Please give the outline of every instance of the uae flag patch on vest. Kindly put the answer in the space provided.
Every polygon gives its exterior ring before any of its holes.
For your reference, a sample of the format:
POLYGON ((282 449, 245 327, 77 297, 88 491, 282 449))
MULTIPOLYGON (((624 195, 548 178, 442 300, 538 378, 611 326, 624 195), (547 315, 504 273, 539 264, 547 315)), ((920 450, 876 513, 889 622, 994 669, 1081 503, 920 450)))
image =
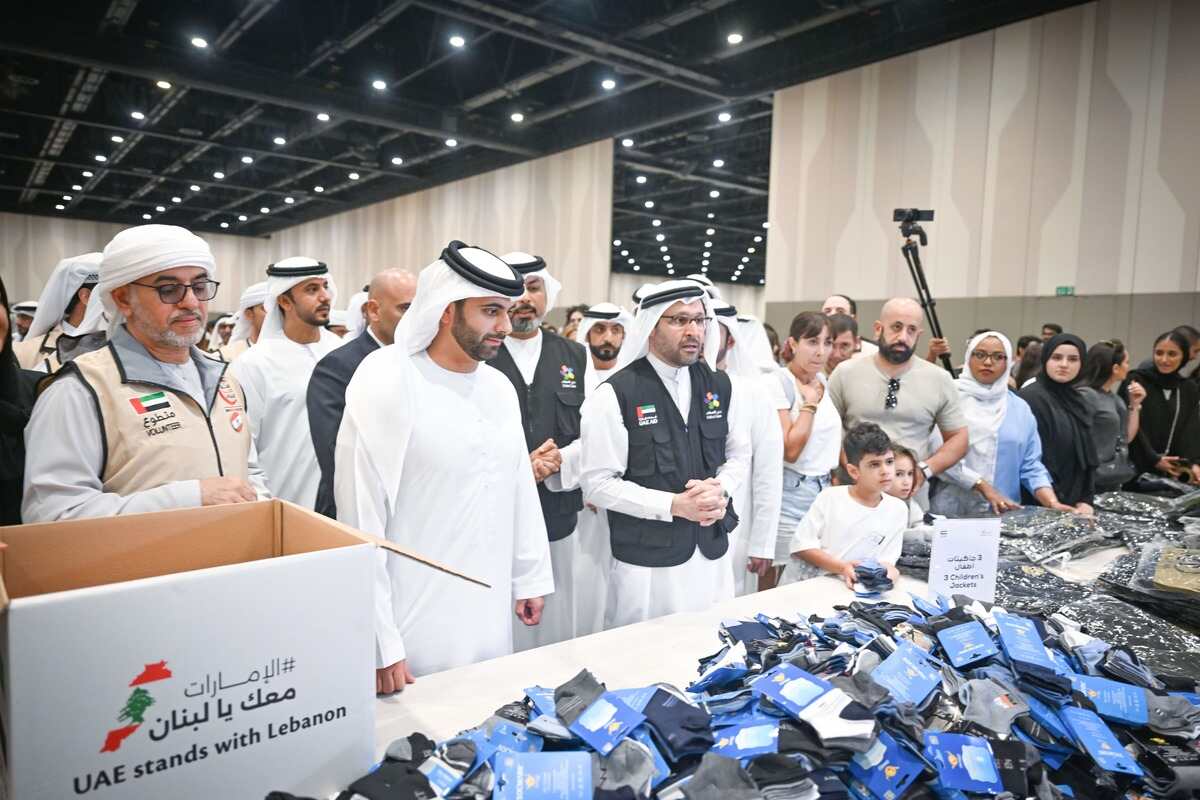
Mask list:
POLYGON ((129 398, 129 402, 137 414, 143 415, 149 413, 160 410, 169 409, 171 405, 164 392, 160 391, 139 397, 129 398))
POLYGON ((639 426, 646 426, 657 423, 657 416, 656 407, 653 403, 636 406, 636 413, 637 421, 639 426))

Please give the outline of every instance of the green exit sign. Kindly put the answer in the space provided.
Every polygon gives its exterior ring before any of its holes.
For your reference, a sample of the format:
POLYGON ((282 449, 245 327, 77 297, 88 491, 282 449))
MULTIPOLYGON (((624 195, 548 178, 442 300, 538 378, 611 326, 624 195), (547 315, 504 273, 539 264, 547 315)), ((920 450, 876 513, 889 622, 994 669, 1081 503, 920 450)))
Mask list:
POLYGON ((1056 296, 1075 296, 1075 286, 1056 286, 1056 296))

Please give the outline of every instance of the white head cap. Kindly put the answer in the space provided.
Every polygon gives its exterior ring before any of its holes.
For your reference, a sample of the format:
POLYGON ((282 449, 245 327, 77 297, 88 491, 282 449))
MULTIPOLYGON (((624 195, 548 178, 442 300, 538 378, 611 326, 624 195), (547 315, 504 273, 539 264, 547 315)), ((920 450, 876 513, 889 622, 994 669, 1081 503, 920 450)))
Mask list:
POLYGON ((255 306, 264 305, 267 295, 267 282, 263 281, 249 286, 243 291, 239 301, 237 310, 233 316, 235 323, 234 329, 230 337, 230 343, 241 340, 248 340, 253 330, 252 323, 246 311, 255 306))
POLYGON ((603 321, 617 322, 622 325, 627 334, 631 331, 634 321, 633 315, 621 307, 613 303, 606 302, 591 306, 583 314, 583 318, 576 331, 574 340, 587 347, 587 336, 592 326, 598 322, 603 321))
POLYGON ((707 363, 714 368, 720 343, 717 325, 712 313, 711 300, 700 285, 690 280, 670 280, 648 288, 644 287, 632 331, 628 331, 615 368, 621 369, 648 353, 650 336, 662 315, 677 301, 682 301, 690 305, 695 303, 711 321, 705 326, 705 339, 702 352, 707 363))
MULTIPOLYGON (((30 340, 43 335, 52 329, 64 319, 67 307, 80 288, 86 284, 96 284, 99 280, 99 269, 103 255, 97 251, 63 259, 56 266, 34 307, 36 312, 25 338, 30 340)), ((18 310, 18 306, 14 306, 14 311, 18 310)))
POLYGON ((336 286, 326 264, 310 257, 297 256, 284 259, 267 267, 267 288, 264 304, 267 314, 260 333, 260 340, 284 337, 283 326, 283 313, 277 301, 278 297, 295 286, 314 278, 325 278, 328 282, 331 307, 336 301, 336 286))
POLYGON ((544 261, 541 257, 518 251, 514 251, 501 256, 501 259, 512 267, 525 279, 536 277, 541 278, 544 284, 547 298, 546 315, 556 306, 557 299, 562 287, 561 283, 552 276, 547 269, 544 261))

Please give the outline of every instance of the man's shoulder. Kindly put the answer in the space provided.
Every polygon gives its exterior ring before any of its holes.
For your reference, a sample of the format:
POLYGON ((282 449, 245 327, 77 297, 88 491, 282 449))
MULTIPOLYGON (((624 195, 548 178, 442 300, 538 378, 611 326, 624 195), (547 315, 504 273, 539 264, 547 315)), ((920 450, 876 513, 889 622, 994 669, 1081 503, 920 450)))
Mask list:
POLYGON ((379 349, 372 338, 365 332, 360 336, 329 351, 318 360, 315 371, 330 370, 336 370, 343 368, 354 369, 369 355, 374 351, 379 349))

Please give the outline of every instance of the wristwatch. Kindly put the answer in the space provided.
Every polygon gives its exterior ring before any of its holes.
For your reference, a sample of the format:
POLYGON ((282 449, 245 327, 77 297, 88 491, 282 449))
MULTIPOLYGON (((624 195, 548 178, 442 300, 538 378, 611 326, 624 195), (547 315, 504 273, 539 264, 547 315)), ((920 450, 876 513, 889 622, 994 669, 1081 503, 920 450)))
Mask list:
POLYGON ((917 466, 921 471, 927 480, 931 479, 934 475, 932 468, 924 461, 917 462, 917 466))

